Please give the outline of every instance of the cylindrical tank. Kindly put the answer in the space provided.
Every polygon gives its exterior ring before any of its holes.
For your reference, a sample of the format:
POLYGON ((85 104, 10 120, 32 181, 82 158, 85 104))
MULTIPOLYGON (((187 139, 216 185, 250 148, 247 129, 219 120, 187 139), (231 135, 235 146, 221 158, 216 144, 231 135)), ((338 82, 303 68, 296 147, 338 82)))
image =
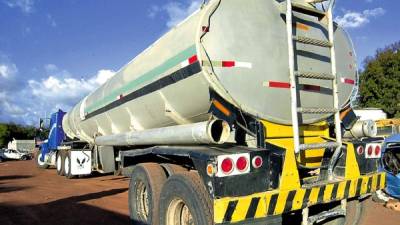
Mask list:
MULTIPOLYGON (((210 2, 166 34, 125 66, 113 77, 101 87, 85 98, 66 115, 63 124, 65 132, 72 138, 77 138, 93 143, 94 136, 116 134, 168 126, 201 122, 209 119, 210 97, 210 90, 217 92, 221 97, 246 113, 258 118, 281 124, 291 124, 291 117, 288 60, 288 51, 284 2, 272 0, 211 0, 210 2)), ((356 77, 355 55, 350 39, 342 28, 335 26, 335 40, 337 67, 339 82, 339 99, 342 106, 348 102, 356 77)), ((331 73, 330 48, 295 43, 295 58, 296 70, 318 73, 331 73)), ((299 106, 304 107, 314 107, 333 108, 332 82, 323 80, 299 79, 299 106)), ((295 35, 324 40, 328 38, 327 24, 312 16, 295 13, 294 31, 295 35)), ((313 123, 326 119, 330 114, 320 115, 315 114, 302 116, 303 123, 313 123)), ((303 5, 313 7, 304 0, 297 0, 303 5)))

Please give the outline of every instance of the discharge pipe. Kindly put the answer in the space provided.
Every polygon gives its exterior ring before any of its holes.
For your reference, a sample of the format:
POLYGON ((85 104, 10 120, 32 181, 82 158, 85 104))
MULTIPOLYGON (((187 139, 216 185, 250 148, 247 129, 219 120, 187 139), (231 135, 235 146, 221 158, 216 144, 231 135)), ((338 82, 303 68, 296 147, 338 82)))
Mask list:
POLYGON ((119 146, 152 145, 170 145, 177 144, 175 145, 196 144, 222 144, 226 142, 230 135, 230 126, 226 121, 220 120, 212 120, 193 124, 181 125, 159 128, 149 129, 141 131, 135 131, 119 134, 95 137, 95 144, 101 146, 119 146))

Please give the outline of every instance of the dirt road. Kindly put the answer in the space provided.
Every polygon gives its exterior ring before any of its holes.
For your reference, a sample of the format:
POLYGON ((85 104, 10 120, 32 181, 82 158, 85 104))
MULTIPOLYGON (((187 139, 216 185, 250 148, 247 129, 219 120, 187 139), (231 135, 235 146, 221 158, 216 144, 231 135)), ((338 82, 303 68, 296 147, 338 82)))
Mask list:
MULTIPOLYGON (((75 179, 69 180, 63 177, 56 175, 55 169, 45 170, 41 170, 36 168, 33 161, 8 162, 0 163, 0 224, 5 225, 73 225, 77 224, 94 225, 111 225, 130 224, 129 220, 127 200, 129 180, 123 177, 107 176, 101 176, 82 179, 75 179)), ((363 225, 370 225, 381 224, 394 225, 400 223, 400 214, 382 207, 368 200, 367 215, 364 219, 363 225)))

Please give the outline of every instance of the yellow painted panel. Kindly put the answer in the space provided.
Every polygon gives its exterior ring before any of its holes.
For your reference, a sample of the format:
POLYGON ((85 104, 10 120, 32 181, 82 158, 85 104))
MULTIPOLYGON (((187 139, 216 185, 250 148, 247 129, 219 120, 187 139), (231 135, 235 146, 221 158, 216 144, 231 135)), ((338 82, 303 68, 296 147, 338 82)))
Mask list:
POLYGON ((309 200, 309 204, 314 205, 312 204, 316 204, 318 200, 318 196, 320 188, 321 187, 316 187, 312 189, 310 195, 309 200))
POLYGON ((370 177, 363 177, 362 182, 362 184, 360 194, 365 194, 367 191, 368 186, 368 182, 370 177))
POLYGON ((282 214, 284 210, 288 194, 288 192, 284 191, 286 192, 281 192, 278 197, 274 213, 276 215, 282 214))
POLYGON ((343 182, 339 183, 338 187, 338 191, 336 197, 336 199, 343 199, 345 194, 345 190, 346 182, 343 182))
POLYGON ((222 223, 229 203, 229 199, 222 199, 224 200, 219 199, 218 200, 214 200, 214 219, 215 223, 222 223))
POLYGON ((267 213, 267 202, 271 201, 270 200, 271 195, 267 195, 263 197, 261 197, 261 198, 255 214, 255 218, 262 218, 266 217, 267 213))
POLYGON ((243 198, 239 200, 235 210, 232 216, 232 222, 236 222, 244 220, 251 202, 252 198, 248 197, 250 198, 243 198))
MULTIPOLYGON (((267 121, 261 121, 266 128, 268 132, 266 132, 266 138, 282 138, 293 137, 293 131, 292 126, 286 125, 277 124, 267 121)), ((328 122, 321 122, 316 124, 301 126, 300 129, 300 134, 302 134, 302 136, 320 136, 329 137, 329 127, 327 123, 328 122)))
POLYGON ((333 189, 334 185, 332 184, 328 184, 326 187, 324 194, 323 201, 325 202, 329 202, 331 199, 333 189))
POLYGON ((345 170, 345 178, 348 179, 354 179, 360 177, 360 172, 358 164, 356 158, 355 154, 354 145, 350 143, 346 143, 347 145, 346 167, 345 170))
POLYGON ((293 201, 292 208, 292 210, 297 210, 302 208, 302 205, 304 200, 305 192, 307 190, 303 189, 299 189, 296 193, 295 197, 293 201))

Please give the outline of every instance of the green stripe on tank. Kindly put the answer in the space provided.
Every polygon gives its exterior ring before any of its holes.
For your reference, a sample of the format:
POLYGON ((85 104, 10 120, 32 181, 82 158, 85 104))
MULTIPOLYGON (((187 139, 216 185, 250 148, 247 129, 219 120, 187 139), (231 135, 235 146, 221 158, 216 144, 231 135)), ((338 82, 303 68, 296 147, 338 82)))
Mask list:
POLYGON ((125 93, 131 92, 136 90, 138 86, 146 83, 156 78, 162 74, 176 66, 180 63, 187 59, 196 54, 196 45, 193 45, 171 58, 166 61, 160 65, 147 72, 136 79, 131 81, 125 85, 117 89, 113 90, 110 94, 106 96, 102 99, 96 101, 92 104, 86 107, 85 108, 85 113, 90 113, 111 103, 116 100, 119 95, 125 93))

